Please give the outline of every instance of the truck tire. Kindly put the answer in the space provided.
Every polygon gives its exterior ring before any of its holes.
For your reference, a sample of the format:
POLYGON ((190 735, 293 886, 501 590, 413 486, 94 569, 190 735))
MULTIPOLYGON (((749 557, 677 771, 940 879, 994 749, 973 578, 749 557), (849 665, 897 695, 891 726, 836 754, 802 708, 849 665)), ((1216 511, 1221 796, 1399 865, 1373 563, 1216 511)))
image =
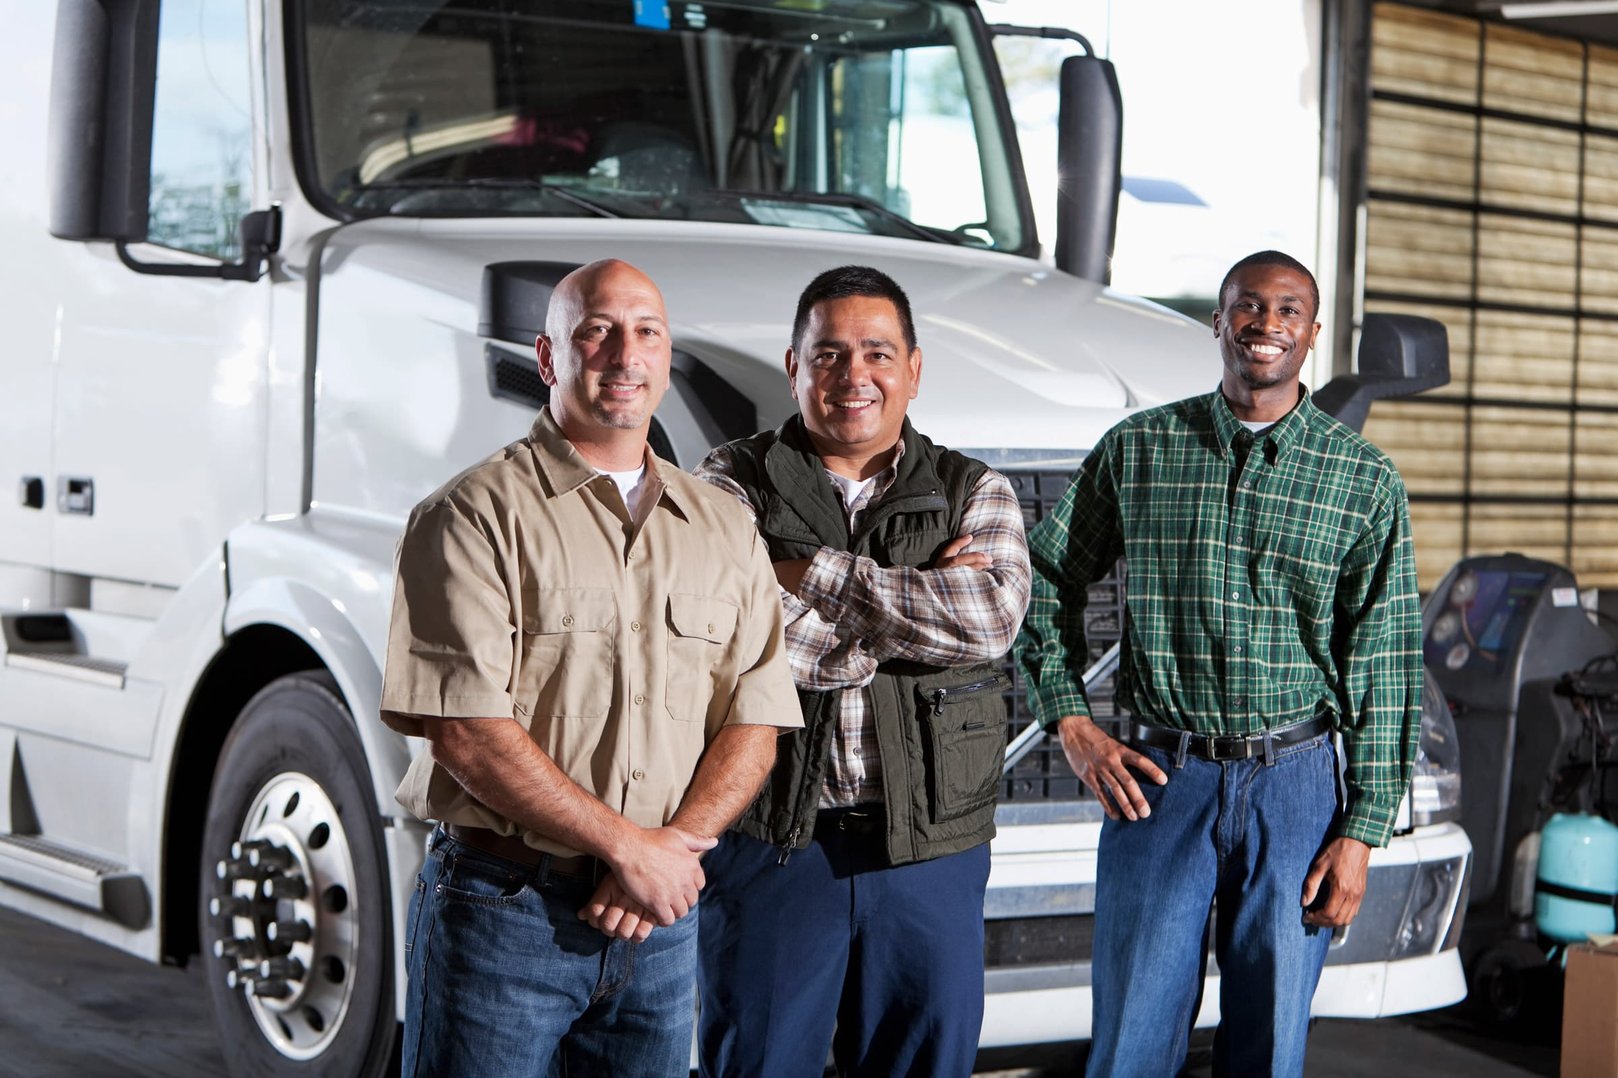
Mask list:
POLYGON ((1477 958, 1472 973, 1470 995, 1481 1015, 1490 1022, 1509 1030, 1519 1031, 1531 1027, 1542 1014, 1541 999, 1548 969, 1545 956, 1529 941, 1518 939, 1506 939, 1494 943, 1477 958))
POLYGON ((223 1056, 235 1078, 280 1076, 362 1078, 397 1072, 392 917, 382 833, 362 746, 333 679, 322 671, 280 677, 249 700, 223 744, 208 803, 203 840, 199 920, 206 978, 223 1056))

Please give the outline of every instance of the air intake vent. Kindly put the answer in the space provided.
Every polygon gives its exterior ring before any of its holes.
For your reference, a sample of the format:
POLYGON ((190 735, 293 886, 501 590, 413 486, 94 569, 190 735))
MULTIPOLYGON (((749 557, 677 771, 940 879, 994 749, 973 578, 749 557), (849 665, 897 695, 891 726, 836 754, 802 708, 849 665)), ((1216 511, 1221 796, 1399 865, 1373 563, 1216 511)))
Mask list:
POLYGON ((549 388, 541 378, 534 357, 520 355, 494 345, 486 344, 485 349, 489 390, 492 396, 521 403, 537 411, 549 401, 549 388))

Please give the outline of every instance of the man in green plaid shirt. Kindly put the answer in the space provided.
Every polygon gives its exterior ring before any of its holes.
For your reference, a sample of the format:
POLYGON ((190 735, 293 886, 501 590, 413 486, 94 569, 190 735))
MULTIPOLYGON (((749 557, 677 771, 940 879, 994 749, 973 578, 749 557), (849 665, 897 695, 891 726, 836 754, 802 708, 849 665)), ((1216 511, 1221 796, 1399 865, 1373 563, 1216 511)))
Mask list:
POLYGON ((1215 1073, 1301 1075, 1310 1004, 1334 927, 1351 923, 1363 898, 1370 847, 1386 844, 1410 775, 1419 730, 1420 620, 1405 489, 1392 463, 1368 441, 1314 407, 1298 376, 1317 335, 1318 288, 1308 269, 1284 254, 1266 250, 1236 263, 1222 283, 1214 325, 1224 367, 1219 391, 1136 414, 1103 436, 1052 515, 1029 533, 1034 593, 1018 652, 1034 707, 1105 810, 1097 884, 1090 1075, 1171 1075, 1181 1066, 1200 993, 1210 907, 1218 904, 1213 940, 1222 979, 1215 1073), (1117 740, 1094 724, 1079 681, 1088 656, 1083 623, 1088 586, 1106 575, 1121 555, 1127 563, 1126 620, 1115 699, 1131 716, 1117 740), (1340 801, 1333 729, 1343 737, 1345 801, 1340 801))

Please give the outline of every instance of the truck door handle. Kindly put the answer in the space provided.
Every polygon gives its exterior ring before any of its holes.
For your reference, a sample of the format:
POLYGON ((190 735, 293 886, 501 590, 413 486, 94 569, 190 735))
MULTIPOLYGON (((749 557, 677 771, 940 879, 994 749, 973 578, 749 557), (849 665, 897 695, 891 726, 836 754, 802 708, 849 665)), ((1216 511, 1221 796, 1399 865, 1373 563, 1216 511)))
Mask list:
POLYGON ((92 478, 76 476, 60 476, 58 480, 58 511, 65 514, 93 515, 94 507, 94 483, 92 478))
POLYGON ((19 482, 19 502, 22 507, 32 509, 42 509, 45 501, 45 488, 43 478, 38 476, 23 476, 19 482))

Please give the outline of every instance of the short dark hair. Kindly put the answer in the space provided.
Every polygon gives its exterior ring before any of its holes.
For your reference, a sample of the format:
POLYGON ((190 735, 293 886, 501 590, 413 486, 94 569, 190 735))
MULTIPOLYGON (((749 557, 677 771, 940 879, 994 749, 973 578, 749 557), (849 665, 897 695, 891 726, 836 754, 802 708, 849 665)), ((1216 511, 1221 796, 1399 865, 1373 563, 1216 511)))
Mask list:
POLYGON ((855 297, 887 299, 896 307, 907 349, 913 351, 917 346, 915 330, 909 301, 903 289, 889 275, 869 266, 846 265, 819 273, 806 287, 799 298, 792 330, 792 346, 796 352, 801 350, 803 336, 812 308, 819 302, 855 297))
POLYGON ((1251 266, 1279 266, 1303 275, 1309 283, 1314 317, 1319 315, 1320 299, 1318 285, 1312 272, 1295 258, 1277 250, 1264 250, 1249 255, 1236 262, 1227 272, 1221 284, 1218 295, 1218 305, 1222 310, 1226 301, 1226 295, 1238 273, 1251 266))

